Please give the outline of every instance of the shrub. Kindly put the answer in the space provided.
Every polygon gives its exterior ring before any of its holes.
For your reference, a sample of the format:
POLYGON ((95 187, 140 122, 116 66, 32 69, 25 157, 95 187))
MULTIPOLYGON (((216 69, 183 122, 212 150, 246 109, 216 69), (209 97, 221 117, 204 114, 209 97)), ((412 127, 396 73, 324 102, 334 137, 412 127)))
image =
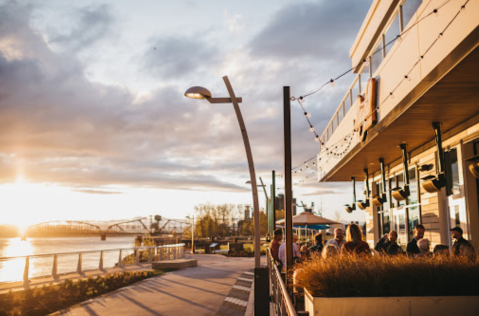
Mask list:
POLYGON ((94 278, 80 279, 75 282, 71 280, 66 280, 62 283, 45 285, 40 288, 35 288, 23 291, 15 292, 10 291, 6 294, 0 295, 0 316, 31 315, 46 315, 94 297, 134 283, 141 280, 158 275, 164 271, 156 270, 145 272, 128 272, 108 274, 94 278))
POLYGON ((420 258, 409 258, 405 256, 390 257, 386 256, 376 256, 368 258, 347 257, 342 259, 336 258, 328 260, 321 260, 317 255, 311 260, 298 265, 299 269, 296 276, 296 286, 306 288, 313 296, 320 297, 379 297, 402 296, 460 296, 479 295, 479 264, 460 257, 420 258))

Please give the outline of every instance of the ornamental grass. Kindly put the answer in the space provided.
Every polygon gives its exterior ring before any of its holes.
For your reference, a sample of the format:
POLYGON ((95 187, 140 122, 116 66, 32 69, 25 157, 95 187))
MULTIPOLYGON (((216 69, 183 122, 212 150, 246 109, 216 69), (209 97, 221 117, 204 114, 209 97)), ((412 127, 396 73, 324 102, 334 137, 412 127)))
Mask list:
POLYGON ((296 266, 298 270, 295 277, 296 287, 305 288, 315 297, 374 297, 409 296, 474 296, 479 295, 479 264, 462 257, 433 257, 411 258, 404 256, 373 256, 366 258, 360 258, 353 256, 323 260, 319 256, 315 256, 310 260, 296 266))

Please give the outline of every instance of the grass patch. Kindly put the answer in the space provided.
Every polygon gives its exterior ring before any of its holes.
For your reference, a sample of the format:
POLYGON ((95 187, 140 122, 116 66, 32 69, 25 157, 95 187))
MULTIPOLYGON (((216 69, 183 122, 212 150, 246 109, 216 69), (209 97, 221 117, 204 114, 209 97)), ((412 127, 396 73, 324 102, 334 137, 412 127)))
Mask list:
POLYGON ((0 295, 0 316, 34 316, 47 315, 98 296, 132 284, 145 279, 164 273, 163 271, 153 270, 151 271, 114 273, 94 278, 80 279, 77 281, 67 280, 61 283, 46 285, 23 291, 13 292, 11 291, 6 294, 0 295))
POLYGON ((318 257, 299 265, 296 277, 297 286, 304 287, 315 297, 380 297, 403 296, 479 296, 479 264, 462 257, 445 257, 411 258, 404 256, 389 257, 385 256, 376 256, 368 258, 359 258, 351 256, 340 259, 334 258, 327 260, 322 260, 318 257))

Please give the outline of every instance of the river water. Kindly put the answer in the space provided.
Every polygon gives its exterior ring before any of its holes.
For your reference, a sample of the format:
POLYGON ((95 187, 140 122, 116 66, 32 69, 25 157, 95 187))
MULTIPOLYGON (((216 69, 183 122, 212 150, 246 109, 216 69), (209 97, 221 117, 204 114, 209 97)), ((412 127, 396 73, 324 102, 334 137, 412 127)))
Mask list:
MULTIPOLYGON (((21 241, 20 238, 0 238, 0 258, 42 254, 74 252, 83 251, 128 248, 134 247, 134 236, 124 237, 107 237, 107 241, 101 241, 99 236, 95 237, 85 237, 29 238, 25 241, 21 241)), ((7 282, 22 281, 25 267, 25 258, 17 258, 19 259, 7 260, 0 259, 0 283, 7 282)), ((53 255, 48 257, 30 258, 29 269, 29 278, 50 275, 51 275, 53 264, 53 255)), ((76 272, 78 263, 78 254, 66 254, 58 256, 58 273, 76 272)), ((96 252, 89 254, 82 254, 82 269, 85 270, 97 269, 99 265, 100 252, 96 252)), ((104 268, 108 268, 113 267, 119 260, 119 250, 104 251, 104 268)), ((134 252, 131 250, 123 250, 122 257, 134 252)))

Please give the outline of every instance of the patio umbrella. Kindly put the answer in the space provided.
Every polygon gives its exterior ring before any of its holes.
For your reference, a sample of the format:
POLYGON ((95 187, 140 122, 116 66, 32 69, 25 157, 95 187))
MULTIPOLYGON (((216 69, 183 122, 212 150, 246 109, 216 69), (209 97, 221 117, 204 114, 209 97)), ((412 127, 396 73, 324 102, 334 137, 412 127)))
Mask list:
MULTIPOLYGON (((341 224, 339 222, 315 215, 311 212, 303 212, 293 216, 293 225, 305 226, 308 225, 322 225, 337 224, 341 224)), ((285 223, 285 219, 281 219, 281 220, 276 221, 276 223, 282 225, 285 223)))

